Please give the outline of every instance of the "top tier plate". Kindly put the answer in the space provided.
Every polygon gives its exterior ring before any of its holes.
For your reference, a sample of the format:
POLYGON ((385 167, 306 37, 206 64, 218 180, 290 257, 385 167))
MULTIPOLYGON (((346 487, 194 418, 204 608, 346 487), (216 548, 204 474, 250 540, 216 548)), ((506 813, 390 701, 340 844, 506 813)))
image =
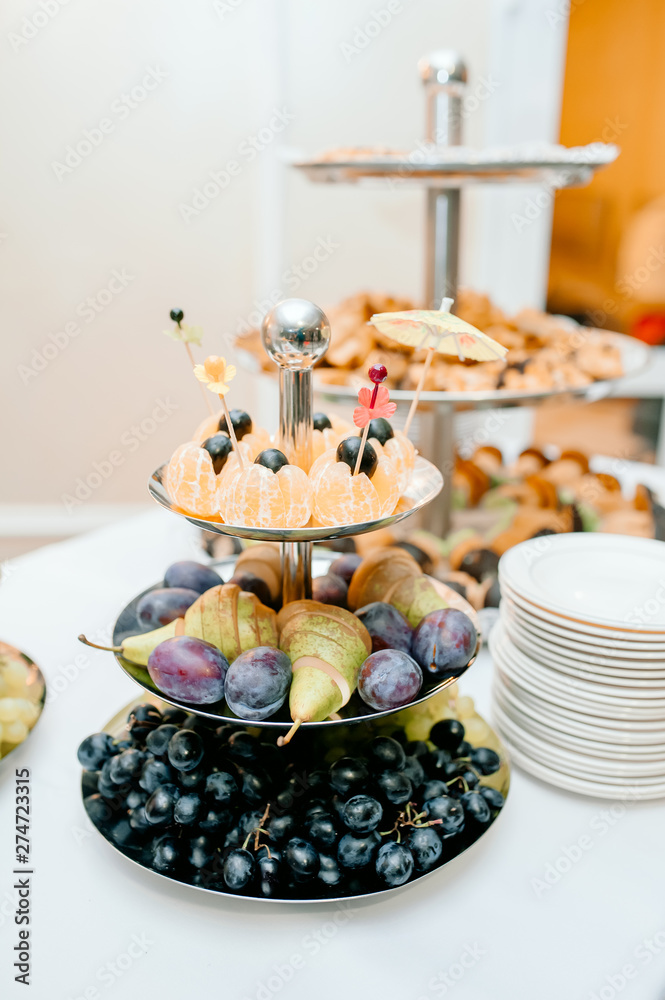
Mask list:
POLYGON ((335 526, 309 527, 289 529, 275 528, 265 528, 228 524, 221 521, 203 519, 190 515, 172 503, 164 487, 162 479, 166 466, 162 466, 153 473, 148 484, 150 494, 162 507, 185 518, 193 524, 205 530, 253 540, 284 542, 312 542, 365 533, 390 526, 413 514, 434 499, 442 489, 443 479, 441 472, 430 462, 418 455, 416 459, 414 470, 407 488, 403 495, 412 503, 409 508, 372 521, 335 526))
POLYGON ((614 162, 619 153, 618 147, 612 144, 594 143, 580 147, 567 147, 544 143, 531 143, 478 150, 462 146, 443 147, 424 143, 412 151, 398 151, 376 148, 340 149, 332 150, 317 157, 297 161, 292 164, 315 182, 346 183, 382 179, 435 188, 458 187, 480 183, 539 183, 558 188, 588 183, 596 169, 614 162))
MULTIPOLYGON (((577 397, 591 403, 604 398, 624 379, 637 375, 645 369, 650 361, 650 348, 642 342, 624 334, 603 330, 581 327, 570 320, 571 327, 580 329, 587 338, 594 339, 617 346, 622 356, 623 374, 615 379, 598 380, 583 386, 565 386, 540 390, 522 390, 500 389, 457 391, 424 390, 420 396, 420 401, 455 404, 470 404, 474 407, 491 407, 527 405, 553 398, 577 397)), ((350 380, 348 384, 325 382, 317 378, 318 369, 314 368, 314 391, 332 401, 346 402, 356 398, 360 386, 367 383, 362 380, 350 380)), ((259 373, 259 366, 253 354, 246 350, 240 350, 238 355, 245 369, 253 373, 259 373)), ((391 399, 397 402, 409 402, 413 400, 414 390, 390 388, 391 399)))

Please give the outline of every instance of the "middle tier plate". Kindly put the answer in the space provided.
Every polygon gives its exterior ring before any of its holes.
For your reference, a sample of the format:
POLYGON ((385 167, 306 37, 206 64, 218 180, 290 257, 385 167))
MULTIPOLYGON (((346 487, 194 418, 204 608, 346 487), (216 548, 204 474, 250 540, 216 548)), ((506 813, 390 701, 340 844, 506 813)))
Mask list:
MULTIPOLYGON (((355 724, 372 721, 424 702, 456 682, 473 663, 481 642, 478 620, 475 610, 456 591, 446 588, 449 592, 449 604, 469 615, 478 630, 478 645, 476 653, 467 666, 457 674, 441 682, 423 686, 419 695, 414 701, 397 709, 374 711, 365 704, 356 691, 346 705, 342 707, 335 717, 319 722, 306 722, 301 725, 303 729, 355 724)), ((168 697, 153 683, 146 668, 131 662, 116 653, 115 657, 124 672, 145 690, 171 705, 216 721, 220 724, 249 725, 248 720, 242 720, 231 712, 224 701, 211 705, 194 705, 168 697)), ((160 586, 162 581, 133 598, 120 614, 113 629, 113 645, 119 646, 128 636, 150 631, 150 628, 140 628, 136 612, 138 603, 143 595, 160 586)), ((293 725, 286 703, 274 716, 262 721, 252 721, 251 726, 271 728, 278 732, 285 732, 293 725)), ((225 578, 232 576, 234 559, 228 558, 212 565, 225 578), (231 572, 224 572, 225 567, 231 567, 231 572)), ((319 567, 325 572, 331 559, 315 555, 313 562, 315 572, 319 567)))
POLYGON ((443 488, 443 476, 435 466, 421 456, 417 456, 414 469, 407 488, 403 494, 412 504, 406 509, 371 521, 332 526, 293 528, 256 528, 251 526, 227 524, 220 520, 204 519, 189 514, 172 503, 163 484, 164 465, 156 470, 151 477, 148 484, 150 494, 162 507, 185 518, 193 524, 205 530, 253 540, 281 542, 313 542, 360 534, 391 526, 415 513, 434 499, 443 488))

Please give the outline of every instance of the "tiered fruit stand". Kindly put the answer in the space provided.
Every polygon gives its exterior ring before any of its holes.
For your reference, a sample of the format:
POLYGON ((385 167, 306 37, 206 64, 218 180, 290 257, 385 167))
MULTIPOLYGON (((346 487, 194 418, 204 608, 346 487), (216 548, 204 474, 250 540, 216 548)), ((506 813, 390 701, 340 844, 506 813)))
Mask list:
MULTIPOLYGON (((282 441, 306 454, 311 430, 312 362, 326 352, 330 332, 325 315, 313 304, 303 300, 287 300, 274 308, 264 322, 264 341, 268 352, 280 367, 280 432, 282 441)), ((283 603, 311 596, 312 566, 312 542, 373 531, 408 516, 432 500, 442 488, 442 474, 422 457, 417 464, 406 494, 412 506, 391 516, 366 523, 329 527, 286 530, 240 527, 186 516, 191 523, 211 531, 239 536, 247 539, 280 541, 282 547, 283 603)), ((368 740, 394 711, 372 712, 356 695, 335 717, 319 722, 304 722, 295 739, 311 739, 311 760, 323 767, 331 736, 340 744, 354 743, 353 731, 368 740)), ((236 717, 223 705, 220 712, 214 706, 198 707, 168 699, 168 703, 211 721, 212 726, 227 725, 265 734, 287 731, 292 725, 285 712, 251 724, 236 717)), ((179 872, 157 871, 146 856, 120 843, 108 824, 95 822, 98 831, 119 851, 139 865, 169 879, 223 895, 233 896, 217 884, 205 884, 179 872)), ((153 705, 166 701, 145 670, 115 654, 120 667, 147 692, 153 705)), ((488 743, 501 755, 501 768, 494 776, 494 786, 505 798, 510 780, 508 761, 501 740, 489 729, 488 743)), ((489 830, 489 825, 471 827, 456 845, 449 844, 441 864, 449 863, 489 830)), ((115 646, 128 634, 136 631, 136 606, 141 594, 119 616, 114 633, 115 646)), ((148 489, 160 505, 178 514, 162 485, 162 468, 151 477, 148 489)), ((425 702, 456 682, 457 675, 430 686, 406 709, 425 702)), ((107 724, 106 731, 120 738, 129 706, 107 724)), ((94 778, 85 771, 81 787, 84 799, 95 791, 94 778)), ((269 897, 266 901, 299 902, 331 900, 333 896, 304 897, 298 899, 269 897)), ((317 552, 314 566, 323 574, 333 557, 317 552)), ((234 558, 216 564, 223 575, 232 575, 234 558)), ((346 894, 343 898, 380 894, 396 890, 386 887, 375 892, 346 894)), ((474 617, 474 611, 452 591, 456 604, 474 617)), ((434 869, 410 879, 409 884, 439 869, 434 869)))

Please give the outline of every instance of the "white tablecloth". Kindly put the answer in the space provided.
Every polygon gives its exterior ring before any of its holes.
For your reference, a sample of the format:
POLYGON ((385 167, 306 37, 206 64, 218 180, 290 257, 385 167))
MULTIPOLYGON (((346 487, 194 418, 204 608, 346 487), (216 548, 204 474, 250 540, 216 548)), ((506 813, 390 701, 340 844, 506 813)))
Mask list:
MULTIPOLYGON (((195 529, 159 510, 27 555, 7 566, 0 587, 0 637, 27 651, 41 666, 53 695, 30 740, 0 766, 0 996, 54 1000, 212 997, 225 1000, 329 997, 419 1000, 448 996, 486 1000, 563 1000, 660 998, 665 980, 665 913, 664 898, 665 808, 662 803, 620 805, 557 791, 515 769, 506 810, 486 837, 457 862, 427 880, 378 901, 300 906, 224 899, 173 884, 141 870, 113 851, 89 825, 81 803, 76 748, 83 737, 99 728, 138 692, 109 654, 86 649, 77 642, 77 633, 108 634, 118 611, 139 591, 161 577, 169 562, 198 554, 195 529), (32 768, 33 825, 32 984, 30 991, 13 982, 14 945, 18 943, 13 889, 14 767, 32 768)), ((484 653, 463 681, 463 691, 474 696, 482 712, 488 713, 491 664, 484 653)))

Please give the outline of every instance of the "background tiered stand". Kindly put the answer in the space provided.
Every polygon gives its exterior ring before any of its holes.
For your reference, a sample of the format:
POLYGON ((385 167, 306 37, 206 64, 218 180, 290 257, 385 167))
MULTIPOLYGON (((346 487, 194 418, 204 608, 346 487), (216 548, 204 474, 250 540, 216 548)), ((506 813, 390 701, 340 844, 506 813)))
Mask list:
MULTIPOLYGON (((596 143, 576 151, 534 143, 532 148, 470 150, 462 145, 462 127, 467 70, 464 60, 455 51, 443 50, 422 58, 418 64, 426 95, 426 146, 411 154, 367 150, 331 152, 320 157, 297 161, 294 165, 314 182, 335 184, 391 181, 426 190, 425 265, 424 308, 438 308, 444 295, 456 299, 458 281, 461 189, 479 184, 538 183, 554 189, 584 185, 592 179, 595 170, 613 161, 618 154, 618 147, 596 143)), ((591 402, 610 394, 617 380, 606 380, 576 389, 518 392, 502 390, 483 392, 426 392, 420 398, 425 405, 419 413, 418 449, 444 474, 444 486, 439 496, 423 514, 424 526, 438 536, 445 536, 451 528, 451 493, 455 451, 454 414, 457 409, 488 409, 539 404, 550 398, 576 397, 591 402)), ((646 366, 649 350, 639 342, 619 334, 609 334, 621 349, 625 376, 634 375, 646 366)), ((354 387, 323 385, 316 387, 327 400, 346 403, 358 391, 354 387)), ((413 392, 392 390, 391 397, 402 405, 413 400, 413 392)))

